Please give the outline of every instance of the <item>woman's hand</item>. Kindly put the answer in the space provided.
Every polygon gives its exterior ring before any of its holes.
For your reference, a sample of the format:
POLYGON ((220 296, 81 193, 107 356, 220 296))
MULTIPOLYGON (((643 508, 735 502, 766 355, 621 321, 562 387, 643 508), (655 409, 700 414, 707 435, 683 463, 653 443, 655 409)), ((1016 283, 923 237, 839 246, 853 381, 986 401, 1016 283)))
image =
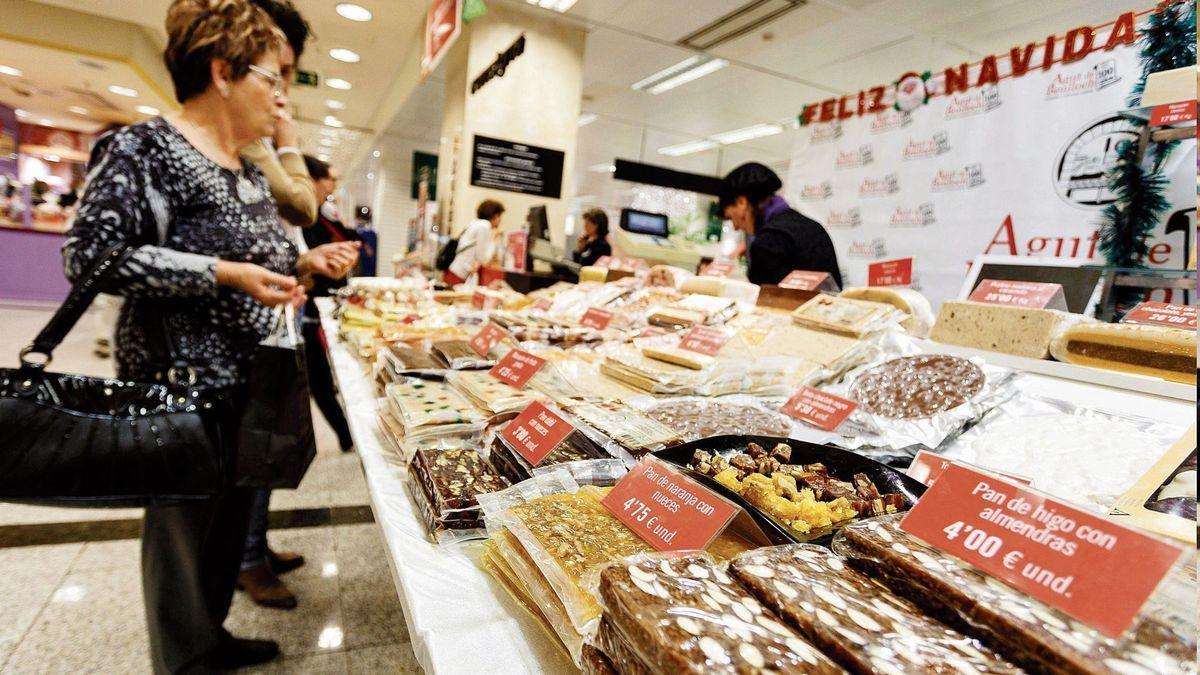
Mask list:
POLYGON ((583 234, 578 238, 576 246, 576 251, 582 253, 585 249, 592 241, 592 237, 587 234, 583 234))
POLYGON ((256 264, 250 263, 219 260, 216 267, 217 284, 241 290, 268 307, 272 307, 286 303, 298 306, 304 303, 306 298, 304 289, 294 277, 278 274, 256 264))
POLYGON ((333 279, 339 279, 345 276, 358 261, 361 242, 357 241, 348 241, 325 244, 311 249, 299 258, 296 267, 297 273, 302 276, 317 274, 333 279))

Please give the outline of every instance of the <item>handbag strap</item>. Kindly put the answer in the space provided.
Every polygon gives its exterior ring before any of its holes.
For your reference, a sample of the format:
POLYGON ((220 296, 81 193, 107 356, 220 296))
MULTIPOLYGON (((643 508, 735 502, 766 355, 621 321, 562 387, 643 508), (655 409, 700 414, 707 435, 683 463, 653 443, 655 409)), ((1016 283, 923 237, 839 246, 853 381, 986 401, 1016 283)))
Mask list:
POLYGON ((92 264, 85 274, 75 283, 66 299, 35 338, 32 343, 21 350, 19 357, 23 368, 41 369, 50 363, 53 351, 73 328, 96 297, 116 275, 121 266, 132 253, 132 248, 125 242, 120 242, 105 249, 92 264), (44 361, 32 360, 28 358, 32 353, 44 356, 44 361))

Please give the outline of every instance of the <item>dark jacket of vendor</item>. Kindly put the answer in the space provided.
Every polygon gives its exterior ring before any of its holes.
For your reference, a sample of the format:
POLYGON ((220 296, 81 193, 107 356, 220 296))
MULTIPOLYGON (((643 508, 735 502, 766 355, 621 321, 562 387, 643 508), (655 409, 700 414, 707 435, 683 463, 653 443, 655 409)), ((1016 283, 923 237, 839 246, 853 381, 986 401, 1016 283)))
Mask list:
POLYGON ((720 202, 724 215, 740 230, 752 238, 748 252, 749 261, 748 280, 755 284, 777 284, 793 270, 827 272, 841 286, 842 282, 836 254, 832 241, 821 225, 791 208, 783 198, 775 193, 782 187, 782 182, 772 170, 762 164, 750 163, 738 167, 726 176, 722 184, 720 202))

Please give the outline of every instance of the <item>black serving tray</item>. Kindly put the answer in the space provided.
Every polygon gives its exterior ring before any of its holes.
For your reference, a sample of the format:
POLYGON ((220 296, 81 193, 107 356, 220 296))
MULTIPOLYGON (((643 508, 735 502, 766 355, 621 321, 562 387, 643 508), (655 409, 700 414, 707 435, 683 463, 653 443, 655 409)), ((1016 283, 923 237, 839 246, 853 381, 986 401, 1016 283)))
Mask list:
POLYGON ((681 469, 685 474, 738 505, 750 514, 774 544, 807 543, 828 546, 837 530, 822 533, 809 538, 802 538, 781 522, 751 504, 739 495, 724 487, 710 477, 690 469, 688 465, 695 451, 701 449, 716 455, 729 456, 744 451, 750 442, 754 442, 769 450, 779 443, 785 443, 792 447, 791 464, 823 463, 830 475, 841 480, 852 481, 854 474, 862 473, 871 479, 881 493, 897 493, 905 497, 906 509, 912 507, 927 489, 925 485, 895 469, 858 454, 837 448, 788 438, 751 435, 723 435, 697 440, 661 450, 652 454, 681 469))

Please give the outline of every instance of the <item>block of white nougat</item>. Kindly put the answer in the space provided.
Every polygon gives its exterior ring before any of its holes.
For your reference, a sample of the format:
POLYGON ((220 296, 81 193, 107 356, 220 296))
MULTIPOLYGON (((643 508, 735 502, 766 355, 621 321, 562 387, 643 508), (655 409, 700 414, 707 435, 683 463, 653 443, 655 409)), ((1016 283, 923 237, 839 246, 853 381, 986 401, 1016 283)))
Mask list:
POLYGON ((1085 319, 1081 316, 1054 310, 1038 309, 965 301, 949 300, 942 305, 930 336, 936 342, 1039 359, 1048 358, 1050 342, 1067 327, 1085 319))

